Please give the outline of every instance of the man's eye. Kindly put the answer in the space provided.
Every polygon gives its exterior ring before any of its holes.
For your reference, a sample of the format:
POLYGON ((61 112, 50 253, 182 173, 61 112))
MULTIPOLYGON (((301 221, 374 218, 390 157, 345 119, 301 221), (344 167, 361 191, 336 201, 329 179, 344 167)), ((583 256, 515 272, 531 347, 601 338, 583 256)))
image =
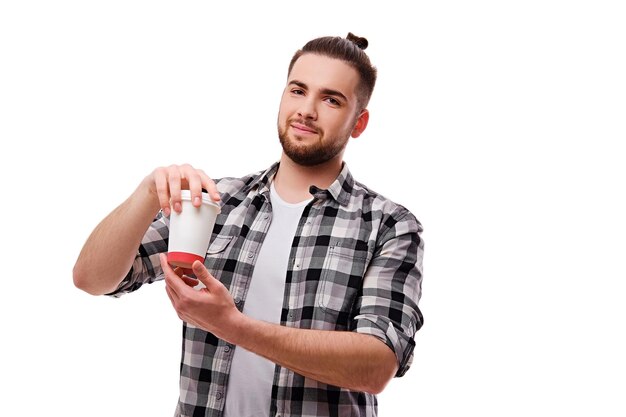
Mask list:
POLYGON ((338 106, 341 104, 339 101, 331 97, 329 97, 328 99, 327 97, 327 102, 331 104, 331 105, 338 106))
POLYGON ((299 95, 303 95, 304 93, 304 91, 300 89, 293 89, 291 92, 294 94, 299 95))

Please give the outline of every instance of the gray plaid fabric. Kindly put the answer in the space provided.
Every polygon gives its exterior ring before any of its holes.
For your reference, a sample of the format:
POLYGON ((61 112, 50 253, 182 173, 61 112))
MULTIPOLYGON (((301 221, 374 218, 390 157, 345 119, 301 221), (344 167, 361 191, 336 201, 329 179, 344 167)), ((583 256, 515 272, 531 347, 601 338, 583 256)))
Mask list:
MULTIPOLYGON (((421 294, 423 243, 420 237, 422 226, 407 209, 388 200, 355 181, 345 165, 334 183, 326 191, 313 186, 310 191, 314 198, 305 208, 292 244, 281 316, 281 325, 296 328, 348 331, 372 335, 387 344, 395 353, 399 366, 397 376, 403 376, 412 363, 415 333, 422 326, 423 318, 417 304, 421 294)), ((272 212, 269 200, 269 184, 279 166, 275 164, 268 170, 244 177, 215 180, 222 197, 222 210, 217 220, 204 264, 230 291, 238 307, 243 307, 256 258, 271 220, 272 212)), ((179 400, 175 416, 221 416, 234 346, 184 322, 179 400)), ((352 391, 312 380, 276 365, 269 416, 377 416, 376 395, 352 391)), ((131 271, 112 295, 117 296, 136 290, 142 285, 164 278, 157 254, 167 251, 169 220, 160 214, 146 233, 131 271)))

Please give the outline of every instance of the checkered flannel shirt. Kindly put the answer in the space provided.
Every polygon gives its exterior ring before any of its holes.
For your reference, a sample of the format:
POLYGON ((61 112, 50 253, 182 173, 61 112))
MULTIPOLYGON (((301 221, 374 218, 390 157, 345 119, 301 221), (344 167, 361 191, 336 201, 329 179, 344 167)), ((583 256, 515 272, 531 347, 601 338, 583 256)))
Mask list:
MULTIPOLYGON (((421 294, 423 243, 420 237, 422 226, 407 209, 388 200, 355 181, 345 163, 340 174, 327 190, 311 187, 310 192, 314 197, 304 210, 293 241, 285 279, 284 298, 280 320, 281 325, 297 328, 356 332, 371 335, 381 340, 395 353, 399 368, 396 376, 403 376, 412 363, 415 333, 422 326, 423 318, 417 304, 421 294)), ((226 178, 215 181, 222 198, 222 209, 217 219, 205 260, 207 269, 229 289, 240 311, 245 301, 255 262, 272 218, 269 185, 278 168, 277 163, 267 170, 241 178, 226 178)), ((179 398, 175 416, 222 416, 234 346, 188 323, 184 323, 179 398)), ((269 416, 374 416, 378 413, 376 396, 318 382, 276 364, 269 416)), ((169 220, 159 214, 145 235, 132 268, 113 295, 118 297, 164 277, 157 255, 167 251, 169 220)))

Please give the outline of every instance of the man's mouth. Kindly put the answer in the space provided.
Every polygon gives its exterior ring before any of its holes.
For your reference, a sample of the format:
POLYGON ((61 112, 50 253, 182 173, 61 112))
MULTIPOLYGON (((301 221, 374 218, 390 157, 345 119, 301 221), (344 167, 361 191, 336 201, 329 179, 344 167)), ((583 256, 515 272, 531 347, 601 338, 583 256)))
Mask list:
POLYGON ((293 122, 289 125, 297 132, 298 132, 306 134, 313 134, 318 133, 316 129, 307 125, 303 123, 295 122, 293 122))

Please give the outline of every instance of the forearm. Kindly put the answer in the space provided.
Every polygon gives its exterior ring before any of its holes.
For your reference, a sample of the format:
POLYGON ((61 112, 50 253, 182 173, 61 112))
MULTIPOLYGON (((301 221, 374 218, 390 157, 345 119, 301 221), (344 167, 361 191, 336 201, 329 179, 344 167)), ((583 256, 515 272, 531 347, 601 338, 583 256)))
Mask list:
POLYGON ((242 347, 271 361, 305 376, 321 382, 354 390, 379 394, 396 372, 397 364, 394 353, 381 341, 372 336, 345 331, 327 331, 290 328, 256 320, 243 316, 234 335, 229 337, 231 343, 242 347))
POLYGON ((143 182, 129 198, 112 212, 96 227, 87 240, 74 267, 73 275, 75 286, 91 294, 97 295, 109 293, 117 287, 130 269, 143 236, 150 225, 159 209, 158 199, 143 182))

